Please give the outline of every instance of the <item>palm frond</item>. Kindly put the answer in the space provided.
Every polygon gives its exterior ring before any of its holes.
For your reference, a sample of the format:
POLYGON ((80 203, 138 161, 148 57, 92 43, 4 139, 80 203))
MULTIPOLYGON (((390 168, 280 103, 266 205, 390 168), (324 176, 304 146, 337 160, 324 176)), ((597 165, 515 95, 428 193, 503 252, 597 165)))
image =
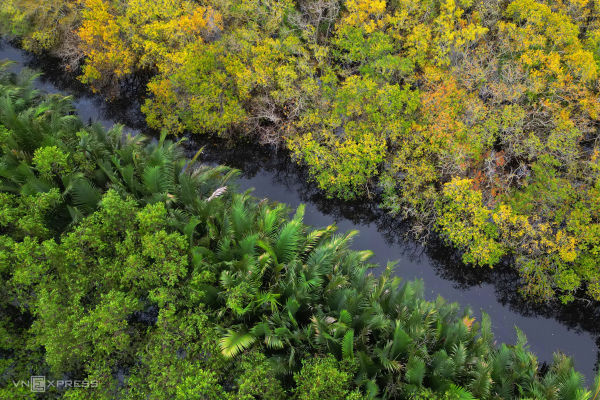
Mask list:
POLYGON ((353 360, 354 358, 354 330, 350 328, 345 334, 342 341, 342 355, 344 359, 348 359, 353 360))
POLYGON ((219 346, 223 355, 228 358, 231 358, 235 356, 251 346, 256 341, 256 337, 251 334, 243 329, 237 332, 232 329, 228 330, 226 335, 222 337, 219 341, 219 346))

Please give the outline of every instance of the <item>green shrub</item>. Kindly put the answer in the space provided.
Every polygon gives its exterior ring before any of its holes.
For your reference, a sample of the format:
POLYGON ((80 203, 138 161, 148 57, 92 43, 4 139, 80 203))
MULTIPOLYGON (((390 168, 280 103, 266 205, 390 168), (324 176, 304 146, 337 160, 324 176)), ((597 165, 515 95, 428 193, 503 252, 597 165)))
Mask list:
POLYGON ((295 396, 298 400, 320 399, 327 400, 344 399, 348 395, 351 381, 351 375, 346 372, 340 371, 338 361, 330 355, 326 357, 316 357, 303 360, 301 371, 293 376, 296 383, 295 396))

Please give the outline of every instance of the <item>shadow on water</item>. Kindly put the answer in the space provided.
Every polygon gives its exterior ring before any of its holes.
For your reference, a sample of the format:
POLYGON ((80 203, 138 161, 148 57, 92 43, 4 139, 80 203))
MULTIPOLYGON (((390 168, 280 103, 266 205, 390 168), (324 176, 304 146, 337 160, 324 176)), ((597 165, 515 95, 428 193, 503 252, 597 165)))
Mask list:
MULTIPOLYGON (((530 348, 542 362, 551 361, 553 351, 561 351, 573 357, 577 369, 584 373, 587 382, 591 384, 600 356, 600 306, 577 301, 567 306, 556 304, 535 304, 524 301, 518 292, 519 278, 507 262, 492 269, 467 267, 462 264, 459 255, 434 238, 424 247, 407 237, 408 224, 390 216, 376 206, 376 202, 345 202, 327 198, 307 177, 306 170, 289 161, 288 153, 246 143, 229 143, 224 140, 198 136, 185 141, 185 148, 191 155, 204 146, 201 158, 204 163, 229 165, 241 170, 240 189, 253 189, 255 196, 285 203, 295 207, 302 203, 306 204, 305 221, 308 225, 323 226, 336 223, 341 232, 357 228, 360 232, 352 247, 359 249, 369 249, 374 251, 373 262, 384 265, 389 261, 397 261, 396 274, 407 280, 421 279, 425 282, 426 297, 433 299, 439 295, 450 301, 458 301, 461 305, 471 307, 478 319, 484 311, 492 318, 494 334, 499 342, 514 343, 516 339, 514 327, 518 326, 530 340, 530 348)), ((73 95, 77 112, 87 122, 98 122, 108 128, 117 122, 125 125, 128 132, 142 131, 157 135, 149 130, 140 111, 141 99, 145 92, 143 79, 129 81, 124 88, 125 95, 109 102, 95 95, 61 68, 57 60, 47 57, 34 57, 6 43, 0 42, 0 60, 9 59, 17 62, 12 70, 18 71, 25 66, 43 71, 44 75, 36 81, 36 86, 43 91, 73 95)))

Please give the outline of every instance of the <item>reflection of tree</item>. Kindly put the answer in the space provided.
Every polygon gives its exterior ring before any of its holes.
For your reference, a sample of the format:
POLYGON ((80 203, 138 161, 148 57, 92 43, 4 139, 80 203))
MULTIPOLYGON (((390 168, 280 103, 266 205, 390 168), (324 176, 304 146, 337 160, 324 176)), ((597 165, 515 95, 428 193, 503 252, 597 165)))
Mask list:
MULTIPOLYGON (((138 74, 123 80, 121 86, 122 96, 106 101, 101 97, 93 94, 89 88, 75 78, 80 74, 76 69, 69 74, 58 59, 46 54, 34 55, 21 50, 21 52, 25 57, 25 66, 32 69, 41 70, 43 74, 39 79, 38 87, 44 87, 50 84, 63 93, 74 96, 76 107, 78 98, 85 97, 92 99, 94 110, 85 110, 103 119, 110 119, 125 125, 130 128, 147 131, 144 115, 139 111, 150 75, 146 74, 138 74)), ((3 43, 4 46, 13 47, 7 43, 3 43)))

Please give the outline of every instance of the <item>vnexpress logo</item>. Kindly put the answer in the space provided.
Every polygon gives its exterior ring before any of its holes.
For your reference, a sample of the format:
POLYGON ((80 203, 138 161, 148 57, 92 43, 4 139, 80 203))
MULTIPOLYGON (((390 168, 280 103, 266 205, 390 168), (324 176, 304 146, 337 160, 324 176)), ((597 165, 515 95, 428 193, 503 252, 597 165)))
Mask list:
POLYGON ((28 387, 33 392, 41 393, 45 392, 47 388, 55 388, 61 390, 68 388, 94 388, 98 387, 98 380, 47 380, 45 376, 31 376, 29 381, 13 381, 14 387, 28 387))

